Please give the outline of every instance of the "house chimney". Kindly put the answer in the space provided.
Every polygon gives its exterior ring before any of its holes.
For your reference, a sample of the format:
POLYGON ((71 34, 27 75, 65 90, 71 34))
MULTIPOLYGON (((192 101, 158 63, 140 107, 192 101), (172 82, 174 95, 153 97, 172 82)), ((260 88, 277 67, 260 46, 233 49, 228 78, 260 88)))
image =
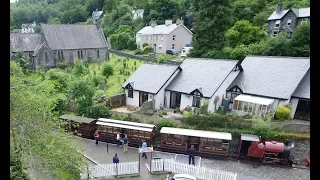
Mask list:
POLYGON ((151 22, 150 23, 151 27, 153 27, 157 25, 158 24, 154 21, 153 21, 151 22))
POLYGON ((171 25, 172 24, 172 20, 165 20, 165 25, 171 25))
POLYGON ((176 21, 176 25, 183 24, 184 22, 184 21, 181 16, 181 19, 177 19, 176 21))
POLYGON ((282 4, 280 0, 279 3, 277 3, 276 13, 279 14, 280 14, 280 13, 282 9, 282 4))

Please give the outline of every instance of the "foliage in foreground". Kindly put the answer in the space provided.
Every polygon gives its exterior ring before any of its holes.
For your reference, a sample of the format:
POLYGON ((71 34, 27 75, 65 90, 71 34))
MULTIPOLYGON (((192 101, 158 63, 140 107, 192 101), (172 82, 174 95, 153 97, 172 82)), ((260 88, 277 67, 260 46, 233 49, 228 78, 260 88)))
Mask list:
POLYGON ((26 174, 31 171, 41 172, 57 179, 80 179, 80 173, 85 171, 86 159, 76 150, 80 150, 79 146, 80 142, 62 129, 58 127, 65 124, 57 118, 54 111, 57 101, 55 95, 47 91, 43 91, 25 80, 25 76, 18 64, 10 61, 10 155, 11 159, 10 168, 11 174, 16 179, 25 179, 26 174))

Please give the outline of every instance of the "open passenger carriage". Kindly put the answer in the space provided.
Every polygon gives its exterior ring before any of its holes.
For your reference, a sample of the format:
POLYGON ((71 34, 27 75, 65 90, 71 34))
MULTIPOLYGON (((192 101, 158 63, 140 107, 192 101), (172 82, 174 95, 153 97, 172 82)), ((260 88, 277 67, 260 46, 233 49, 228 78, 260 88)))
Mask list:
POLYGON ((86 138, 93 139, 94 137, 94 133, 96 129, 96 124, 95 124, 97 120, 92 118, 85 118, 85 117, 70 115, 66 114, 61 116, 60 115, 60 119, 66 120, 68 123, 67 127, 65 127, 69 132, 73 132, 74 134, 79 135, 86 138))
POLYGON ((146 141, 149 147, 152 143, 153 143, 156 132, 156 127, 155 125, 140 123, 124 121, 108 119, 103 118, 99 118, 97 122, 96 122, 98 130, 99 130, 100 138, 103 141, 112 142, 116 142, 116 137, 118 133, 122 139, 123 138, 127 135, 129 142, 129 146, 133 146, 138 147, 142 144, 142 140, 146 140, 146 141))
POLYGON ((160 132, 161 136, 161 146, 160 144, 161 149, 175 150, 185 151, 186 152, 191 145, 193 145, 197 153, 202 154, 206 154, 229 155, 229 143, 232 138, 231 133, 218 132, 206 131, 186 129, 177 128, 163 127, 160 132))

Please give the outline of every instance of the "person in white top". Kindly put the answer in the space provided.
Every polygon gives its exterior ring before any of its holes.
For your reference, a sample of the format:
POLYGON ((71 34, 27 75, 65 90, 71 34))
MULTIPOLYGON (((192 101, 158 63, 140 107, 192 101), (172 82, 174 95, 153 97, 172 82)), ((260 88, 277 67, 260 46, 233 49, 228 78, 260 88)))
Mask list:
POLYGON ((120 143, 120 134, 117 134, 116 141, 117 139, 117 147, 119 147, 120 143))

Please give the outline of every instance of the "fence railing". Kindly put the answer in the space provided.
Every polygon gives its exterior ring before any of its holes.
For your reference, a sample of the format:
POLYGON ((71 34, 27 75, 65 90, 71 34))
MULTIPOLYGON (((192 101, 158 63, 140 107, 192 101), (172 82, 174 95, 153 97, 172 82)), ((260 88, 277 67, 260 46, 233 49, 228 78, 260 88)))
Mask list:
MULTIPOLYGON (((127 175, 135 174, 139 174, 139 170, 138 165, 139 167, 139 162, 137 161, 133 161, 135 162, 124 162, 116 164, 116 163, 105 164, 91 165, 89 166, 88 170, 89 174, 89 178, 95 178, 102 177, 106 178, 114 176, 127 175)), ((81 174, 82 179, 84 179, 88 177, 88 174, 81 174)))
POLYGON ((151 171, 153 172, 166 171, 174 173, 179 173, 188 174, 197 177, 198 179, 209 180, 213 180, 211 179, 218 180, 236 180, 237 175, 238 174, 225 171, 214 169, 196 166, 191 165, 174 161, 174 159, 154 159, 152 160, 151 171))

